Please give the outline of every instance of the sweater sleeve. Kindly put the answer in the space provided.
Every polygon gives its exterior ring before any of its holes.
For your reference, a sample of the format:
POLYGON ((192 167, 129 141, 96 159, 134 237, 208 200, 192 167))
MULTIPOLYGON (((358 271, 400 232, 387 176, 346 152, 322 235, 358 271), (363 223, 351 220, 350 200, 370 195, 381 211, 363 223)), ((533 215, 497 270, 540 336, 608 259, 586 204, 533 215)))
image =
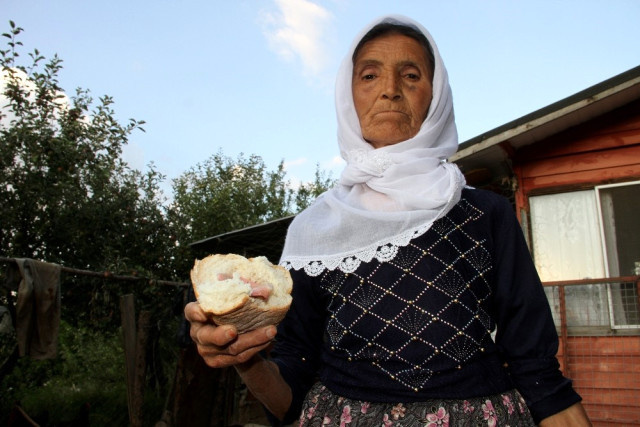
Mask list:
MULTIPOLYGON (((281 375, 291 388, 293 401, 283 421, 284 425, 289 424, 297 419, 301 411, 305 396, 317 378, 317 374, 321 359, 321 349, 325 318, 322 297, 314 292, 313 279, 301 271, 291 271, 294 284, 292 292, 293 301, 285 318, 278 327, 275 346, 272 352, 272 360, 278 365, 281 375)), ((274 425, 278 424, 274 418, 269 418, 274 425)))
POLYGON ((501 200, 496 206, 492 220, 492 231, 496 272, 495 304, 493 308, 497 325, 496 342, 505 356, 510 374, 517 388, 524 398, 536 423, 580 401, 580 397, 573 389, 571 381, 562 375, 556 356, 558 348, 558 338, 548 301, 536 270, 520 226, 507 200, 501 200))

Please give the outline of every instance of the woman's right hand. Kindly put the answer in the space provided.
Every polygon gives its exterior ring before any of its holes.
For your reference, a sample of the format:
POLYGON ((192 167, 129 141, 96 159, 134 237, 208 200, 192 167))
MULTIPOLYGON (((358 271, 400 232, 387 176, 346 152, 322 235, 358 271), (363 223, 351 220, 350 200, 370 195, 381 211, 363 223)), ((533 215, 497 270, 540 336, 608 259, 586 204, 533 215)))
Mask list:
POLYGON ((215 368, 234 366, 236 370, 254 396, 263 403, 268 410, 279 419, 283 419, 288 410, 292 400, 292 393, 289 386, 280 375, 278 366, 273 362, 264 359, 257 353, 269 346, 277 331, 276 327, 271 325, 238 335, 235 327, 228 325, 218 326, 210 319, 197 302, 193 302, 186 305, 184 312, 187 320, 191 323, 190 334, 197 347, 198 351, 208 366, 215 368))
POLYGON ((197 347, 198 351, 208 366, 218 368, 243 364, 249 361, 260 351, 267 348, 276 334, 276 327, 271 325, 238 335, 236 328, 230 325, 219 326, 213 323, 197 302, 191 302, 185 306, 185 317, 190 323, 190 335, 197 347))

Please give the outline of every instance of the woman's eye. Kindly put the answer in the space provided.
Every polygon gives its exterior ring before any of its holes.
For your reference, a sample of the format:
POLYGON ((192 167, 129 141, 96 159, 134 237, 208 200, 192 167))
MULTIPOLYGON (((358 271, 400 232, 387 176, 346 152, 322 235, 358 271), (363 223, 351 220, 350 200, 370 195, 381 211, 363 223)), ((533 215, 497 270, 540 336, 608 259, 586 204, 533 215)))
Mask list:
POLYGON ((418 80, 419 78, 420 77, 416 74, 412 73, 407 73, 405 76, 410 79, 413 80, 418 80))
POLYGON ((364 75, 363 76, 363 80, 372 80, 376 77, 375 76, 374 74, 366 74, 364 75))

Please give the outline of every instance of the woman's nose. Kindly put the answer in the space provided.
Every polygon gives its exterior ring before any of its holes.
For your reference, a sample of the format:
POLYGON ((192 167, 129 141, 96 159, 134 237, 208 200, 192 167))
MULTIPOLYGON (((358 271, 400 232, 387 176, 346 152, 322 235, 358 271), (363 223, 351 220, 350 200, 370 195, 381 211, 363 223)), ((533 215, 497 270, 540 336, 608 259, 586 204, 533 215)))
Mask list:
POLYGON ((382 96, 384 99, 397 100, 402 97, 401 84, 400 79, 396 76, 386 76, 384 82, 382 96))

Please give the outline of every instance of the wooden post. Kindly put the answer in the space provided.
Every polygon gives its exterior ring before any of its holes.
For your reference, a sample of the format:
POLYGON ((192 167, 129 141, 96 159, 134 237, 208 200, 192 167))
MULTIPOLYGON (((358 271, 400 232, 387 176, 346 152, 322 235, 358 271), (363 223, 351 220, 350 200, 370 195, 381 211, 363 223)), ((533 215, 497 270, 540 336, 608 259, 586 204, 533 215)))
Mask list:
POLYGON ((135 354, 135 374, 133 392, 132 407, 130 410, 133 414, 131 425, 133 427, 142 427, 143 423, 143 407, 146 378, 146 351, 151 323, 151 311, 141 311, 138 320, 135 354))
POLYGON ((638 307, 640 310, 640 276, 636 276, 636 282, 635 280, 637 294, 636 292, 637 298, 638 307))
POLYGON ((125 355, 126 380, 127 390, 127 399, 129 414, 129 421, 131 426, 135 425, 133 417, 133 400, 135 384, 136 348, 136 324, 135 317, 134 296, 131 294, 121 296, 120 301, 121 319, 123 334, 123 343, 125 355))
POLYGON ((561 329, 563 359, 564 365, 564 370, 563 374, 567 377, 570 377, 569 357, 568 352, 568 332, 566 312, 565 285, 558 286, 559 294, 560 309, 561 329))
POLYGON ((144 392, 146 377, 146 351, 151 323, 151 311, 143 311, 139 314, 137 329, 135 316, 134 297, 132 294, 122 295, 120 302, 125 358, 127 393, 127 399, 129 415, 129 423, 131 427, 141 427, 143 424, 143 410, 144 392))

